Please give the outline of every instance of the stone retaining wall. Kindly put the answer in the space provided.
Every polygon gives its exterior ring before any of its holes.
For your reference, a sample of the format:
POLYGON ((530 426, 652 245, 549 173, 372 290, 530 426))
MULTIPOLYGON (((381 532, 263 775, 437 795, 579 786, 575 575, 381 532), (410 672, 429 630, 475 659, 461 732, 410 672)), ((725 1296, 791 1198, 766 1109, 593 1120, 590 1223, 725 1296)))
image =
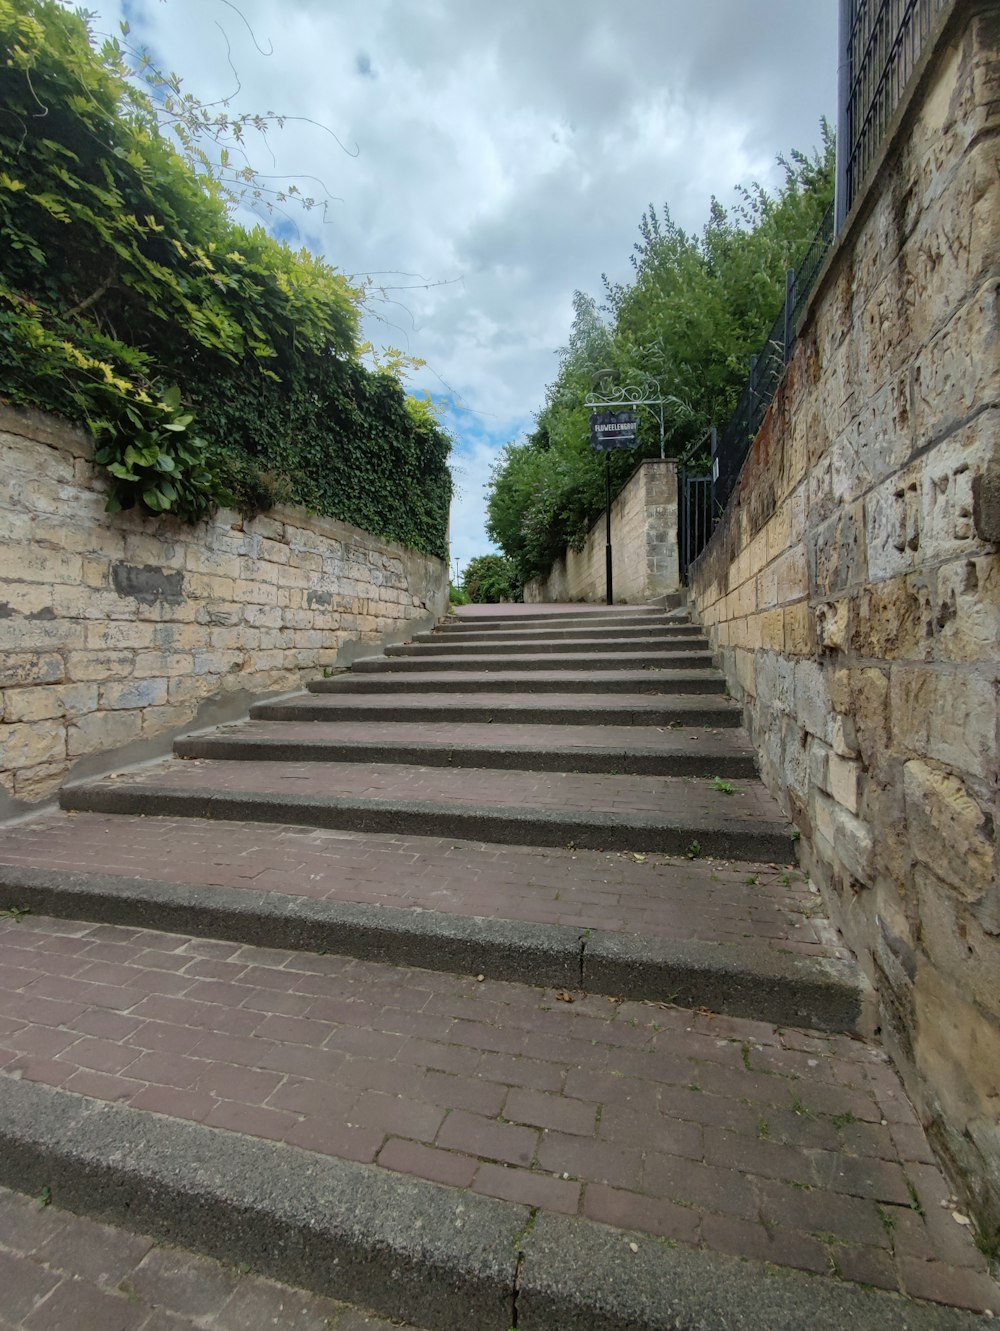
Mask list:
MULTIPOLYGON (((616 603, 643 603, 679 588, 677 540, 677 482, 675 462, 656 459, 641 462, 612 505, 613 589, 616 603)), ((546 578, 534 579, 525 586, 524 601, 533 603, 578 601, 602 602, 606 594, 605 554, 606 522, 604 514, 592 527, 582 551, 566 550, 546 578)))
POLYGON ((998 172, 1000 14, 994 5, 955 2, 896 123, 877 170, 838 244, 804 321, 791 365, 749 458, 725 518, 691 574, 691 592, 757 745, 765 779, 801 830, 803 857, 878 990, 883 1032, 936 1143, 964 1183, 991 1242, 1000 1242, 1000 895, 997 850, 1000 659, 1000 179, 998 172))
POLYGON ((49 416, 0 407, 0 819, 53 797, 62 782, 165 751, 178 731, 242 715, 253 695, 291 691, 322 672, 431 625, 447 608, 447 566, 439 561, 298 508, 277 508, 251 521, 227 510, 192 528, 171 519, 104 513, 106 492, 86 435, 49 416))

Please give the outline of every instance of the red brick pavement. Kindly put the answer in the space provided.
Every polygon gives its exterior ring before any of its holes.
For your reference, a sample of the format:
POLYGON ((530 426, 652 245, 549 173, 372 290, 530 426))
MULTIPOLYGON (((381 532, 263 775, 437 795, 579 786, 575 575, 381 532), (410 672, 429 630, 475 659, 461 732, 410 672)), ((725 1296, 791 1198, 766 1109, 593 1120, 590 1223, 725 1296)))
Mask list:
POLYGON ((240 760, 174 759, 120 774, 115 781, 120 788, 208 789, 220 793, 265 792, 278 796, 317 795, 388 801, 399 800, 451 805, 587 813, 634 813, 668 818, 683 813, 758 827, 764 821, 786 826, 776 801, 758 779, 735 781, 735 794, 719 794, 708 779, 632 775, 584 774, 417 766, 406 764, 355 762, 340 763, 312 762, 254 763, 240 760))
POLYGON ((252 1331, 407 1331, 401 1327, 349 1306, 242 1272, 201 1256, 74 1215, 56 1206, 0 1188, 0 1331, 252 1331))
POLYGON ((860 1041, 649 1004, 619 1003, 595 996, 560 1002, 560 995, 523 986, 116 927, 33 918, 0 924, 0 1062, 2 1073, 436 1180, 729 1253, 841 1276, 939 1301, 1000 1310, 1000 1295, 968 1231, 953 1219, 951 1198, 897 1078, 881 1054, 860 1041))
POLYGON ((463 723, 460 732, 451 722, 352 722, 347 719, 330 722, 250 721, 219 727, 212 735, 250 739, 265 738, 286 741, 393 743, 452 749, 464 746, 483 746, 495 749, 521 747, 567 754, 566 767, 571 770, 573 749, 600 749, 612 755, 627 755, 639 749, 668 754, 691 751, 721 759, 736 755, 743 756, 753 752, 744 732, 735 727, 710 730, 651 726, 639 732, 632 726, 535 725, 503 723, 463 723))
POLYGON ((797 870, 744 862, 690 861, 653 853, 636 859, 628 854, 495 845, 431 838, 333 832, 261 823, 216 822, 179 818, 129 818, 83 813, 61 813, 0 830, 0 863, 261 890, 328 901, 350 901, 478 916, 718 942, 765 942, 807 955, 849 957, 820 907, 820 898, 797 870))

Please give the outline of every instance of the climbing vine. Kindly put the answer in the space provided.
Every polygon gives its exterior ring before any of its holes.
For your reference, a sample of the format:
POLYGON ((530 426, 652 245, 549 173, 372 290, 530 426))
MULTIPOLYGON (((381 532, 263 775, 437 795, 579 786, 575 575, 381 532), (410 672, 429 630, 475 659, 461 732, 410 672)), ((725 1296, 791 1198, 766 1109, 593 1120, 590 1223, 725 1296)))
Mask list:
POLYGON ((85 19, 52 0, 0 0, 0 296, 0 389, 10 402, 50 409, 86 425, 97 439, 97 462, 107 470, 111 511, 131 507, 196 522, 221 502, 235 502, 246 511, 282 496, 431 553, 444 554, 451 487, 447 437, 426 410, 408 400, 394 373, 368 370, 357 360, 360 289, 322 259, 304 250, 295 253, 259 227, 250 230, 234 223, 222 188, 183 157, 161 133, 151 97, 133 78, 117 41, 95 47, 85 19))

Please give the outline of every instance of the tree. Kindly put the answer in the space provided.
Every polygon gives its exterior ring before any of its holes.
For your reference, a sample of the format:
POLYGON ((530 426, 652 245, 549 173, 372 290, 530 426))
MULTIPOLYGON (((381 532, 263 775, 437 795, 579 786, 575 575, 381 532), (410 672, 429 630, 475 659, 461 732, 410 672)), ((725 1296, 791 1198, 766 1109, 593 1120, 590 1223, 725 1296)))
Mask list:
MULTIPOLYGON (((523 579, 546 573, 565 546, 578 548, 604 504, 604 462, 590 449, 588 400, 593 397, 595 372, 608 369, 614 383, 642 385, 653 378, 666 402, 666 455, 691 461, 702 453, 710 423, 723 424, 735 408, 752 357, 760 348, 783 302, 787 268, 795 266, 811 241, 833 196, 834 136, 823 121, 821 151, 778 158, 786 176, 775 196, 756 184, 739 189, 731 210, 713 198, 702 234, 691 237, 675 224, 668 208, 651 205, 642 215, 631 257, 633 276, 630 282, 605 284, 603 309, 591 296, 575 292, 573 325, 567 346, 561 350, 558 373, 536 418, 536 429, 523 441, 508 445, 490 476, 487 532, 515 562, 523 579)), ((613 487, 618 490, 639 458, 659 454, 658 424, 647 414, 642 415, 637 453, 611 455, 613 487)))

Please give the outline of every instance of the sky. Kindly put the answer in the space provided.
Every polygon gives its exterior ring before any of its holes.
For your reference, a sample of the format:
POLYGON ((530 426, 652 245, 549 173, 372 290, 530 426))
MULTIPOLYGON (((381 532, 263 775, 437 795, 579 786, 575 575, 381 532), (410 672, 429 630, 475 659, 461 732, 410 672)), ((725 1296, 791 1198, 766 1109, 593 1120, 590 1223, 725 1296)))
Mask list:
POLYGON ((287 114, 285 127, 247 145, 251 165, 277 183, 292 181, 325 204, 307 213, 291 208, 261 219, 294 246, 306 245, 348 274, 373 275, 367 337, 427 362, 410 377, 410 390, 430 393, 443 404, 453 437, 452 557, 459 567, 492 548, 484 531, 484 486, 502 446, 530 429, 569 333, 574 290, 602 294, 602 274, 624 280, 642 211, 665 203, 684 229, 701 230, 713 195, 727 203, 739 183, 777 184, 776 154, 818 145, 820 116, 836 119, 836 0, 335 0, 91 0, 97 31, 117 35, 119 21, 201 100, 229 99, 230 110, 287 114))

